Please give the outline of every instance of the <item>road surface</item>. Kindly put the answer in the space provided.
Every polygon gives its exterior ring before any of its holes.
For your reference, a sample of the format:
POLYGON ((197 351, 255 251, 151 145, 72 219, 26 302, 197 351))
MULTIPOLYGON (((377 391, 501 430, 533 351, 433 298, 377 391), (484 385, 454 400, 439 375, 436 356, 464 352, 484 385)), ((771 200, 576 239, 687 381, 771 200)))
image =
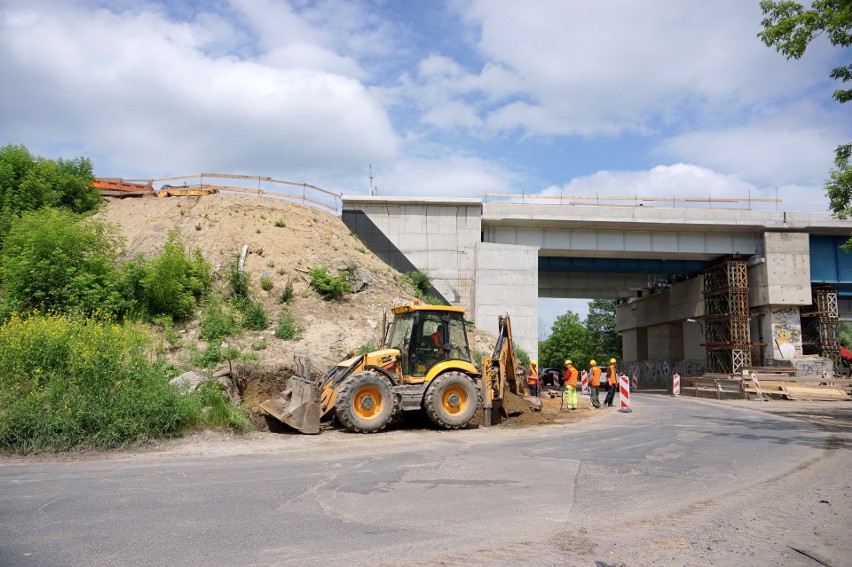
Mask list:
MULTIPOLYGON (((372 435, 326 432, 319 436, 268 434, 250 439, 166 444, 164 450, 61 457, 0 457, 0 566, 29 566, 424 565, 566 565, 570 566, 715 565, 852 565, 852 489, 850 485, 850 430, 756 411, 758 403, 733 405, 634 393, 632 414, 601 408, 599 417, 577 424, 518 429, 497 428, 462 431, 400 430, 372 435)), ((838 410, 847 418, 852 406, 838 410)))

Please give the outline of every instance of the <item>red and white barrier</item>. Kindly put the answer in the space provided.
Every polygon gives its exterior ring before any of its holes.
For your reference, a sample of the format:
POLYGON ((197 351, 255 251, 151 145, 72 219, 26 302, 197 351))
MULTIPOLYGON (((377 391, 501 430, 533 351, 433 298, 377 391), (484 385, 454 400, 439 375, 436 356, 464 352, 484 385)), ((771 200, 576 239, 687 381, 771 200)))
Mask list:
POLYGON ((637 371, 632 374, 632 378, 631 389, 635 392, 638 388, 638 380, 639 376, 637 371))
POLYGON ((756 373, 751 373, 751 379, 753 383, 756 393, 756 397, 761 400, 763 399, 761 386, 757 377, 756 373))
POLYGON ((582 393, 587 394, 589 393, 589 377, 587 371, 583 370, 581 374, 581 383, 582 393))
POLYGON ((673 396, 679 396, 680 394, 680 376, 677 372, 673 376, 673 385, 672 392, 673 396))
POLYGON ((619 375, 620 397, 620 407, 619 411, 623 413, 628 413, 632 412, 629 399, 630 387, 629 379, 625 374, 619 375))

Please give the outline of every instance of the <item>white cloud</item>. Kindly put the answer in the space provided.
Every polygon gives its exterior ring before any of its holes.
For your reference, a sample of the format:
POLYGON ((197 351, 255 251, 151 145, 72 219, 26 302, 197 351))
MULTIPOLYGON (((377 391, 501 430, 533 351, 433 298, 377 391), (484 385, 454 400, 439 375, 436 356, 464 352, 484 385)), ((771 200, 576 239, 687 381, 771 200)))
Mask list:
POLYGON ((378 195, 415 195, 457 197, 479 197, 481 193, 511 191, 512 183, 516 178, 513 173, 499 166, 479 158, 455 156, 446 156, 425 159, 410 158, 397 160, 391 168, 377 170, 376 184, 379 188, 378 195))
MULTIPOLYGON (((95 158, 96 173, 127 176, 193 172, 201 169, 297 176, 310 168, 347 169, 378 158, 389 160, 397 153, 399 142, 384 110, 359 81, 321 69, 345 63, 345 59, 331 57, 317 68, 281 68, 232 56, 210 56, 213 33, 221 31, 222 20, 212 16, 190 23, 172 22, 158 11, 88 12, 78 6, 59 3, 50 6, 27 4, 5 9, 0 16, 0 68, 6 85, 16 85, 0 92, 0 136, 8 141, 27 140, 34 151, 70 145, 95 158)), ((293 17, 283 19, 286 28, 299 28, 293 17)), ((316 59, 323 59, 321 46, 316 59)))
POLYGON ((506 99, 502 108, 481 107, 486 122, 495 129, 521 129, 533 134, 611 135, 626 131, 643 133, 668 124, 685 124, 695 120, 718 120, 720 109, 728 117, 775 93, 803 93, 827 77, 825 50, 815 47, 804 62, 794 66, 756 39, 761 14, 756 4, 743 5, 741 0, 695 3, 674 0, 601 2, 548 0, 531 5, 512 1, 478 0, 460 7, 462 18, 482 31, 477 45, 483 58, 491 64, 478 73, 469 70, 470 77, 459 82, 491 99, 521 90, 521 100, 506 99), (496 67, 502 70, 497 81, 491 70, 496 67))
MULTIPOLYGON (((670 165, 658 165, 648 170, 636 171, 599 171, 591 175, 578 177, 560 187, 550 187, 542 191, 542 195, 560 195, 569 200, 571 196, 588 197, 598 197, 601 201, 619 204, 633 205, 647 199, 644 204, 663 207, 704 206, 699 202, 686 203, 680 200, 684 198, 714 200, 712 207, 727 207, 765 209, 827 211, 827 200, 820 185, 797 185, 759 186, 744 180, 737 175, 721 173, 708 168, 686 163, 678 163, 670 165), (780 204, 758 201, 767 199, 782 199, 780 204), (627 199, 606 201, 606 197, 622 197, 627 199), (739 201, 724 203, 723 199, 736 199, 739 201)), ((577 204, 586 204, 593 202, 588 199, 571 199, 577 204)))

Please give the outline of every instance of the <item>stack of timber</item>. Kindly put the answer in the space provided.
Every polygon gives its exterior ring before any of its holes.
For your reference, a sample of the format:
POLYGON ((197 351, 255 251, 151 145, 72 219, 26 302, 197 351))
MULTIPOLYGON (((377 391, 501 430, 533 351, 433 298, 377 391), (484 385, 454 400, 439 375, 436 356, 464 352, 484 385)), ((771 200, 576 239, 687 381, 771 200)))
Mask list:
POLYGON ((752 373, 757 377, 764 397, 793 400, 852 400, 852 379, 838 379, 830 378, 825 380, 821 377, 797 377, 795 368, 774 368, 750 367, 746 378, 738 374, 707 373, 700 377, 682 377, 682 394, 698 397, 721 399, 746 399, 757 394, 751 377, 752 373))

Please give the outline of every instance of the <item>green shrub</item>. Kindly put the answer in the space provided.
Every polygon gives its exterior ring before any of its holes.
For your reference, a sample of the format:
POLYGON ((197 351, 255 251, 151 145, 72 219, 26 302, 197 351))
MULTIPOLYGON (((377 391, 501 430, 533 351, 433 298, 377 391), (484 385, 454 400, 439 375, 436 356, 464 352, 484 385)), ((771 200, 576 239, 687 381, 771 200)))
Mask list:
POLYGON ((513 348, 516 358, 520 360, 520 361, 524 367, 528 367, 530 363, 530 358, 527 352, 521 347, 513 341, 513 348))
POLYGON ((47 450, 65 450, 78 446, 106 448, 180 434, 197 423, 199 415, 198 400, 181 395, 168 384, 168 365, 152 361, 150 337, 136 325, 104 323, 91 319, 74 319, 56 315, 36 316, 25 319, 14 316, 0 328, 0 448, 20 453, 47 450))
POLYGON ((260 302, 254 302, 248 299, 244 299, 237 302, 236 305, 242 316, 241 323, 243 328, 249 330, 259 331, 267 328, 269 323, 268 318, 263 306, 260 302))
POLYGON ((376 351, 379 347, 377 341, 373 340, 369 340, 368 342, 360 346, 356 349, 355 353, 359 355, 366 354, 376 351))
POLYGON ((26 213, 12 222, 0 253, 0 287, 3 291, 2 311, 6 315, 31 311, 78 312, 88 315, 95 313, 110 316, 122 316, 130 306, 121 290, 121 276, 116 267, 117 238, 103 225, 92 221, 83 221, 68 211, 48 208, 26 213))
POLYGON ((235 334, 239 331, 239 327, 233 314, 228 309, 224 308, 218 300, 211 298, 206 305, 205 314, 200 327, 200 338, 210 341, 218 340, 235 334))
POLYGON ((247 298, 249 295, 249 280, 245 271, 239 271, 239 264, 237 258, 230 263, 228 270, 228 282, 233 297, 238 298, 247 298))
POLYGON ((217 427, 239 432, 245 432, 253 429, 252 423, 245 408, 231 405, 228 395, 223 391, 219 382, 211 380, 202 384, 197 393, 197 397, 201 406, 201 424, 211 427, 217 427))
POLYGON ((268 274, 264 274, 260 279, 260 283, 261 287, 264 291, 268 291, 272 289, 273 285, 273 280, 268 274))
POLYGON ((281 312, 281 318, 275 330, 275 337, 284 340, 297 340, 301 339, 303 330, 301 326, 297 325, 294 321, 293 317, 289 310, 286 309, 281 312))
POLYGON ((221 343, 217 341, 213 341, 208 343, 204 350, 195 353, 191 358, 191 362, 194 366, 202 368, 214 368, 225 359, 225 357, 222 352, 221 343))
POLYGON ((333 276, 329 274, 325 266, 321 266, 310 269, 309 273, 311 285, 321 296, 324 300, 336 300, 341 298, 344 293, 350 293, 354 292, 354 287, 344 278, 349 274, 345 271, 339 276, 333 276))
POLYGON ((210 265, 197 249, 190 257, 181 241, 179 231, 171 230, 168 234, 167 240, 162 253, 147 259, 139 259, 128 264, 126 268, 126 280, 135 298, 149 317, 167 316, 180 319, 185 318, 191 314, 200 296, 210 288, 213 280, 210 265))
POLYGON ((289 303, 292 299, 294 295, 293 283, 291 278, 288 278, 284 288, 279 299, 279 303, 289 303))
POLYGON ((282 228, 286 226, 284 221, 279 219, 275 221, 275 227, 277 227, 282 228))
POLYGON ((411 271, 404 274, 408 279, 415 290, 417 296, 420 297, 425 296, 430 294, 432 290, 432 286, 431 279, 427 273, 416 271, 411 271))

